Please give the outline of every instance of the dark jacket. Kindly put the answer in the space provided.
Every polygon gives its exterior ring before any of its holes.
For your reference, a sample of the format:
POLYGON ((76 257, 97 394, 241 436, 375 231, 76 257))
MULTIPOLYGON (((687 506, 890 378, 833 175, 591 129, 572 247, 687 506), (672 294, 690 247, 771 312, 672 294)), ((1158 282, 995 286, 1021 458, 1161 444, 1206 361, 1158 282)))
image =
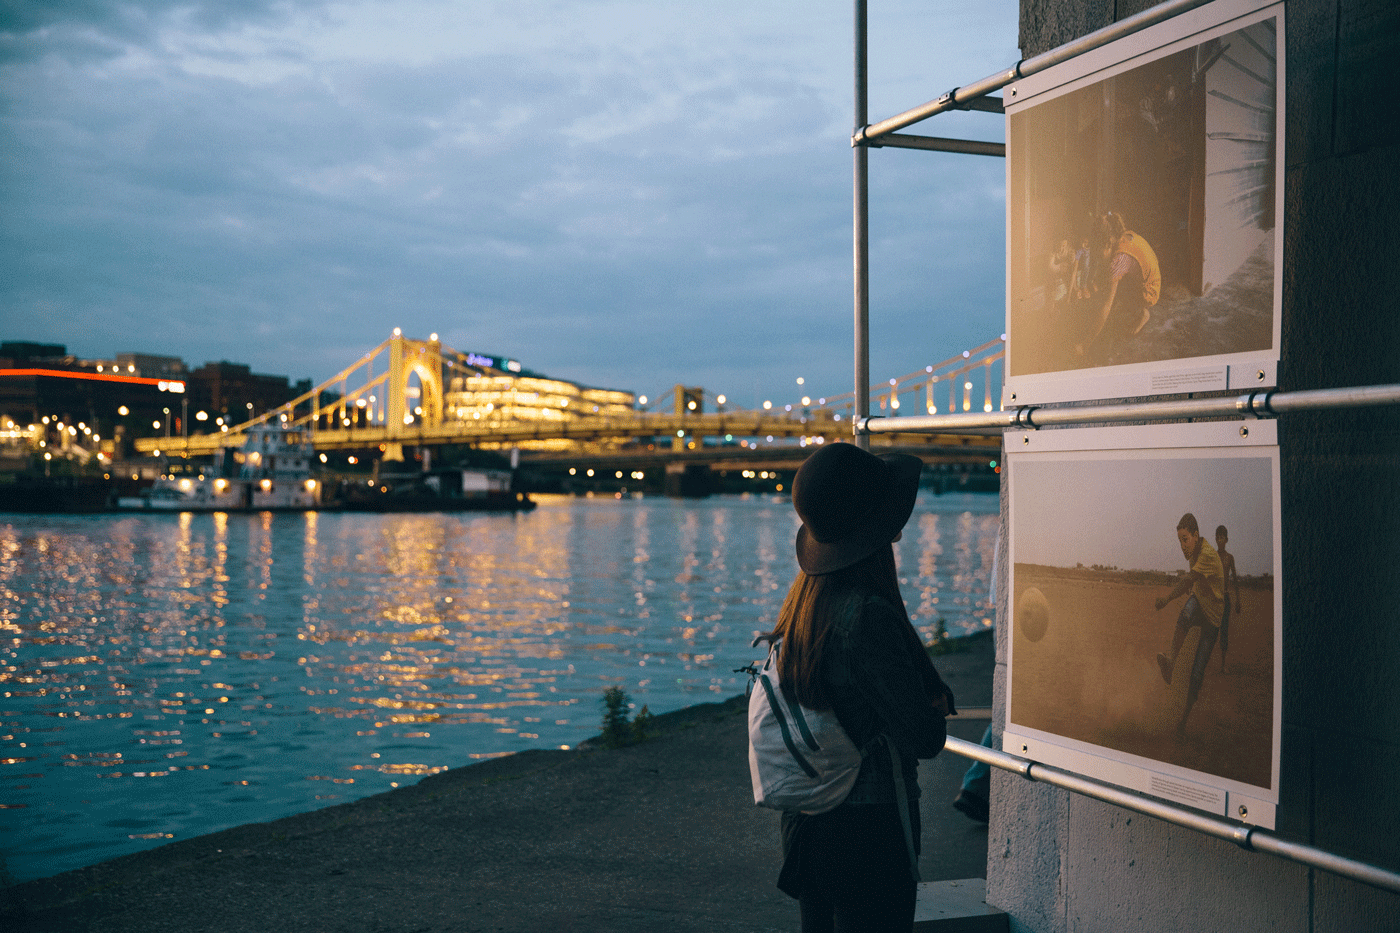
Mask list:
MULTIPOLYGON (((784 863, 777 885, 787 893, 798 897, 810 865, 803 867, 803 859, 820 858, 821 846, 803 846, 803 839, 817 823, 839 823, 847 827, 884 817, 894 811, 895 796, 891 760, 883 745, 872 741, 882 734, 898 748, 902 761, 916 846, 919 828, 917 773, 917 759, 933 757, 943 748, 946 732, 944 716, 933 704, 947 694, 949 711, 954 712, 952 696, 934 668, 916 631, 897 609, 878 596, 853 594, 834 622, 822 657, 822 674, 837 718, 857 748, 870 749, 852 792, 837 809, 814 817, 786 811, 781 819, 784 863)), ((908 862, 903 846, 888 855, 894 860, 908 862)))

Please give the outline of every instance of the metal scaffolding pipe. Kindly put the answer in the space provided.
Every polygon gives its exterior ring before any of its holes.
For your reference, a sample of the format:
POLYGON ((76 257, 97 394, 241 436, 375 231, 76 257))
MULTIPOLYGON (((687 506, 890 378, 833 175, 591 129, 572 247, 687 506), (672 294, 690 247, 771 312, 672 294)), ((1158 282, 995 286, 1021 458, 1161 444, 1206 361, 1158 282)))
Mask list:
POLYGON ((1010 410, 976 413, 856 419, 856 434, 924 433, 989 434, 1011 429, 1071 426, 1120 422, 1136 422, 1243 416, 1262 417, 1297 412, 1382 406, 1400 404, 1400 385, 1387 385, 1284 392, 1256 392, 1235 396, 1053 408, 1029 406, 1010 410))
POLYGON ((873 143, 875 139, 949 110, 969 109, 972 101, 992 93, 1022 77, 1026 77, 1202 5, 1210 0, 1169 0, 1131 17, 1112 24, 1066 44, 1031 58, 967 86, 956 88, 931 101, 869 126, 857 126, 851 145, 860 148, 873 143))
POLYGON ((1018 774, 1029 780, 1048 784, 1232 842, 1244 849, 1263 852, 1389 891, 1400 893, 1400 874, 1300 843, 1285 840, 1261 829, 1232 822, 1089 779, 1076 774, 950 736, 946 740, 945 748, 952 753, 1018 774))
POLYGON ((873 148, 887 147, 926 150, 999 157, 1005 157, 1005 144, 993 142, 901 134, 889 134, 870 141, 869 146, 873 148))
MULTIPOLYGON (((853 223, 854 309, 854 398, 853 420, 865 419, 870 412, 869 375, 869 218, 868 151, 864 146, 853 149, 853 223)), ((854 0, 854 123, 858 132, 868 118, 867 13, 865 0, 854 0)), ((868 438, 857 433, 854 440, 859 447, 868 448, 868 438)))

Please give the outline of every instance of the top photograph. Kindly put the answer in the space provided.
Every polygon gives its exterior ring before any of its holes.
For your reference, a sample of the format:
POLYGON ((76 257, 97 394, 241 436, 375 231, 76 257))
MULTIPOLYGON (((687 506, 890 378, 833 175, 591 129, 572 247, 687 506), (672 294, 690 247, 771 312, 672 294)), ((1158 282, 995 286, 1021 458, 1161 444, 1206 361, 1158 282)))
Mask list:
POLYGON ((1043 73, 1058 86, 1021 86, 1008 106, 1008 319, 1007 404, 1161 394, 1271 386, 1279 348, 1278 297, 1281 292, 1279 222, 1281 12, 1271 12, 1243 25, 1223 25, 1144 53, 1138 45, 1106 48, 1126 57, 1115 67, 1099 59, 1090 74, 1043 73))

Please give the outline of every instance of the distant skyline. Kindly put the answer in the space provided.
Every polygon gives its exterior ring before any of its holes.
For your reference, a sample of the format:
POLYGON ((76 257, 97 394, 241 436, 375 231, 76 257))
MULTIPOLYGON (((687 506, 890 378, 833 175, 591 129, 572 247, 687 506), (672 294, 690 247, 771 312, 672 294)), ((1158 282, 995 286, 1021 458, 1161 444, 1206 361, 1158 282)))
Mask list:
MULTIPOLYGON (((0 140, 0 338, 62 344, 78 357, 109 358, 123 351, 248 364, 253 371, 323 382, 401 327, 412 338, 436 333, 457 350, 504 354, 550 376, 657 396, 678 381, 724 393, 741 406, 851 390, 851 5, 580 2, 252 2, 231 7, 202 0, 97 0, 68 8, 25 4, 0 10, 0 140)), ((872 379, 901 375, 993 338, 1004 330, 1004 161, 999 159, 891 150, 871 151, 872 379)), ((879 120, 1016 62, 1017 5, 892 0, 870 8, 870 119, 879 120)), ((1001 117, 955 113, 910 132, 1001 140, 1001 117)))
POLYGON ((1229 533, 1228 550, 1235 556, 1238 573, 1247 576, 1274 572, 1273 505, 1275 497, 1268 458, 1263 455, 1240 458, 1176 457, 1165 451, 1144 451, 1141 458, 1110 457, 1023 461, 1011 463, 1014 561, 1062 567, 1102 565, 1135 570, 1179 571, 1188 567, 1176 537, 1176 523, 1188 511, 1196 517, 1201 535, 1214 547, 1216 526, 1225 525, 1229 533))

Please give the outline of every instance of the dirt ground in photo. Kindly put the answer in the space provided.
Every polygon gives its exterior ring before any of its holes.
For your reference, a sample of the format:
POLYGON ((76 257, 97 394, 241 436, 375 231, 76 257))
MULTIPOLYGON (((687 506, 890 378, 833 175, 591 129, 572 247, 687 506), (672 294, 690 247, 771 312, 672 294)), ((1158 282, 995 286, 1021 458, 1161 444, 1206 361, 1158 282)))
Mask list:
POLYGON ((1264 788, 1270 785, 1273 752, 1274 658, 1273 584, 1240 590, 1242 610, 1231 615, 1228 654, 1218 642, 1212 651, 1200 694, 1180 736, 1176 728, 1183 712, 1199 630, 1191 629, 1180 652, 1171 685, 1165 684, 1156 660, 1157 653, 1168 653, 1184 596, 1158 612, 1153 602, 1170 591, 1167 586, 1124 583, 1119 574, 1016 564, 1015 582, 1016 602, 1032 586, 1043 592, 1049 607, 1049 622, 1043 638, 1032 643, 1020 630, 1014 631, 1010 673, 1011 715, 1015 724, 1264 788))

